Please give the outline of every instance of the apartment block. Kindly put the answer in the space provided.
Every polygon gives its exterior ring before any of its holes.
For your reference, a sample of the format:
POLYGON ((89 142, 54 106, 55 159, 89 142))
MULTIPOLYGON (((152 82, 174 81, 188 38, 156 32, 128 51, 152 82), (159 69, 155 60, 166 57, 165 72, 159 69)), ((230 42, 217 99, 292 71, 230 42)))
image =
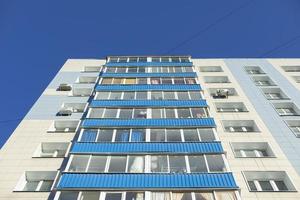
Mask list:
POLYGON ((68 59, 0 151, 0 199, 72 200, 225 200, 300 199, 300 59, 195 59, 190 56, 108 56, 104 59, 68 59))

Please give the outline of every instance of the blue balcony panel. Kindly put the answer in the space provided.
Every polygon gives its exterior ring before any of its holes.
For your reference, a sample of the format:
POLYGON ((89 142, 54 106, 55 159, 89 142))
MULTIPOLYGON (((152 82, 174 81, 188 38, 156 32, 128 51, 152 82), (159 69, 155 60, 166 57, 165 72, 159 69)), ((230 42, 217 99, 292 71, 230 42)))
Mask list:
POLYGON ((144 153, 142 154, 151 153, 196 153, 201 154, 210 153, 219 154, 224 152, 222 146, 220 142, 202 142, 194 143, 190 142, 182 143, 158 143, 160 142, 152 143, 148 142, 136 143, 127 143, 76 143, 72 146, 71 153, 88 154, 92 154, 115 153, 121 154, 140 153, 144 153))
POLYGON ((96 91, 197 91, 202 90, 200 85, 198 84, 176 84, 172 85, 164 84, 130 84, 132 85, 126 84, 128 85, 122 84, 110 84, 106 85, 97 85, 96 87, 96 91))
POLYGON ((174 119, 168 118, 170 119, 87 119, 83 120, 82 124, 80 125, 84 128, 92 128, 113 127, 145 127, 143 128, 152 127, 176 128, 191 127, 215 127, 216 125, 213 118, 190 118, 178 119, 174 119))
POLYGON ((206 100, 94 100, 90 103, 89 107, 206 107, 208 106, 206 100))
POLYGON ((104 77, 197 77, 196 73, 194 72, 187 72, 185 73, 103 73, 99 76, 104 77))
POLYGON ((79 189, 77 190, 116 189, 139 189, 143 190, 148 189, 163 189, 167 188, 174 189, 232 189, 239 189, 235 181, 232 173, 204 173, 182 174, 114 174, 96 174, 64 173, 61 178, 57 186, 57 190, 79 189))
POLYGON ((177 67, 184 66, 193 66, 193 63, 191 62, 186 62, 182 63, 176 62, 123 62, 121 63, 106 63, 105 66, 108 67, 148 67, 155 66, 159 67, 170 66, 175 66, 173 67, 179 66, 177 67))

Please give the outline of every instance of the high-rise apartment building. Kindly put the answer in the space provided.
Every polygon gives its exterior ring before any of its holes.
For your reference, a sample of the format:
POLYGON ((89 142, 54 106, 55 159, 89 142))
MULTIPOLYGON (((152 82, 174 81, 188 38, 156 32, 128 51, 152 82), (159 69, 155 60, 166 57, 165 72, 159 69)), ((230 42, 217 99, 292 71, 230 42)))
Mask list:
POLYGON ((105 59, 71 59, 67 61, 0 151, 0 199, 11 200, 24 199, 91 200, 213 200, 300 199, 300 59, 193 59, 189 56, 109 56, 105 59))

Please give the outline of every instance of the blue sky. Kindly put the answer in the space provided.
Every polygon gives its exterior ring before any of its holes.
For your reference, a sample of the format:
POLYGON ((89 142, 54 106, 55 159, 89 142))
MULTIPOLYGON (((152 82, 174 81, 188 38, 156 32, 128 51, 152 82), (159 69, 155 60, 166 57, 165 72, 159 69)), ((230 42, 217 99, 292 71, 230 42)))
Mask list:
POLYGON ((86 1, 66 0, 62 1, 56 0, 47 1, 33 0, 22 1, 0 0, 0 55, 1 77, 0 81, 1 95, 0 101, 2 106, 0 118, 0 146, 4 143, 49 83, 67 58, 102 58, 107 55, 126 54, 189 54, 196 58, 221 57, 300 57, 300 0, 294 0, 188 0, 184 1, 170 0, 159 0, 146 1, 136 0, 120 1, 112 0, 102 1, 90 0, 86 1))

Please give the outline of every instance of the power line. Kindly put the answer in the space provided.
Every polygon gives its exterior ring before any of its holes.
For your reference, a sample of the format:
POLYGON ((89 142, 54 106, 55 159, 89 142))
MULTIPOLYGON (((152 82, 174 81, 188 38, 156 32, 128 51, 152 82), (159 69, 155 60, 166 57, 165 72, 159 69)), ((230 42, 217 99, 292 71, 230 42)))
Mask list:
POLYGON ((198 37, 203 33, 204 33, 210 29, 226 19, 227 18, 234 14, 240 10, 248 6, 249 6, 249 4, 253 2, 253 0, 249 0, 238 7, 233 9, 225 15, 219 18, 215 21, 212 23, 208 25, 198 32, 186 39, 181 42, 174 47, 168 50, 165 54, 169 54, 175 50, 183 46, 192 40, 198 37))
POLYGON ((292 38, 287 41, 282 43, 275 47, 267 51, 259 56, 261 58, 266 56, 280 49, 293 42, 300 38, 300 34, 292 38))

